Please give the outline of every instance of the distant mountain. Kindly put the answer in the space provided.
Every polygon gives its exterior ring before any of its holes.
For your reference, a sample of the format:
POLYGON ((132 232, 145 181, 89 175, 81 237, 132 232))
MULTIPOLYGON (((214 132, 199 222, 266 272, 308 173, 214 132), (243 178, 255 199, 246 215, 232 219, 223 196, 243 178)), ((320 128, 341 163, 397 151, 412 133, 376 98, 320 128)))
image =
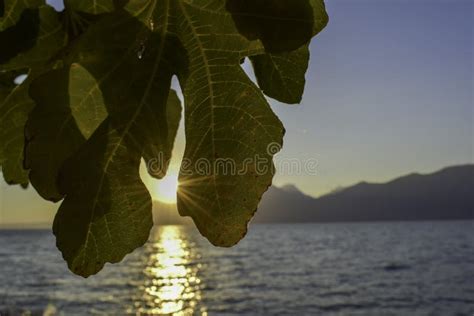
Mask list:
POLYGON ((378 184, 363 182, 318 198, 313 198, 305 195, 293 187, 271 187, 264 196, 253 222, 259 223, 282 222, 328 222, 351 221, 388 221, 413 220, 474 219, 474 164, 461 166, 450 167, 428 175, 414 174, 407 175, 386 183, 378 184))
MULTIPOLYGON (((281 188, 271 187, 265 194, 254 219, 251 223, 329 222, 374 221, 433 220, 474 219, 474 165, 450 167, 428 175, 412 174, 381 184, 362 182, 350 187, 337 190, 329 194, 316 198, 306 195, 292 185, 288 185, 281 188)), ((156 225, 177 224, 188 224, 193 222, 189 217, 183 218, 178 215, 176 205, 162 203, 154 201, 154 219, 156 225)))

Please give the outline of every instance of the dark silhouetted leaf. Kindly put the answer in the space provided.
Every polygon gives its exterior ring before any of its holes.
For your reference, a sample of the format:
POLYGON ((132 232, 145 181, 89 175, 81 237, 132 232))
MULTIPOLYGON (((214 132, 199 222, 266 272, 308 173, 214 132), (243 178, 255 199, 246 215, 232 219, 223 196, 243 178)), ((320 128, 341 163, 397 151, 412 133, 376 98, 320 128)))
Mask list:
POLYGON ((5 64, 17 55, 29 50, 34 47, 39 33, 40 23, 39 14, 39 10, 35 9, 29 9, 23 11, 17 24, 0 32, 0 41, 3 43, 10 43, 10 45, 3 46, 0 52, 0 64, 5 64), (20 39, 22 40, 15 40, 20 39))
POLYGON ((77 11, 93 14, 100 14, 110 12, 114 10, 114 0, 67 0, 66 3, 67 8, 72 10, 77 11))
MULTIPOLYGON (((282 145, 284 128, 261 92, 282 102, 295 103, 300 102, 309 57, 308 46, 310 41, 328 22, 323 0, 138 0, 122 1, 104 0, 90 1, 68 0, 61 16, 49 7, 29 4, 15 7, 14 2, 6 1, 4 17, 0 18, 0 43, 14 38, 15 45, 1 53, 0 70, 38 68, 28 82, 16 88, 18 96, 8 93, 9 85, 0 91, 6 97, 1 109, 3 123, 9 127, 0 136, 3 171, 12 162, 21 162, 23 138, 20 131, 32 106, 27 91, 31 81, 30 94, 36 105, 26 124, 25 162, 32 184, 44 198, 55 201, 63 199, 53 226, 58 246, 72 271, 86 277, 96 273, 108 262, 118 262, 128 253, 146 241, 152 224, 151 199, 139 175, 140 160, 144 159, 151 175, 159 180, 166 173, 181 115, 181 105, 176 93, 170 89, 172 76, 177 76, 184 96, 186 145, 178 195, 178 208, 181 215, 192 217, 200 232, 216 246, 232 246, 242 238, 263 194, 271 184, 274 172, 273 157, 282 145), (241 60, 251 57, 260 87, 253 83, 241 68, 241 60), (25 10, 37 12, 37 21, 32 17, 23 18, 25 10), (11 153, 8 149, 15 137, 20 140, 11 153), (15 98, 28 100, 21 110, 15 98), (19 40, 21 32, 28 35, 24 43, 19 40), (19 115, 18 123, 11 124, 13 115, 19 115)), ((20 166, 24 184, 27 174, 20 166)))
MULTIPOLYGON (((290 104, 300 103, 304 91, 305 83, 305 74, 307 70, 310 55, 308 47, 305 45, 293 51, 278 53, 270 53, 251 57, 252 62, 257 80, 260 87, 266 95, 279 101, 290 104)), ((310 0, 313 10, 313 17, 314 21, 312 33, 316 35, 324 29, 328 22, 328 16, 325 9, 323 0, 310 0)))
POLYGON ((30 169, 30 180, 40 195, 47 200, 58 201, 63 197, 57 186, 57 179, 59 171, 64 161, 79 149, 105 119, 107 114, 100 90, 94 78, 83 68, 74 63, 70 68, 55 70, 39 77, 32 85, 30 93, 36 104, 28 120, 26 127, 26 152, 25 167, 30 169), (45 89, 45 85, 55 83, 55 90, 45 89))
POLYGON ((23 71, 10 71, 6 72, 0 72, 0 105, 4 100, 11 92, 16 86, 15 82, 14 81, 19 75, 23 74, 23 71))
POLYGON ((305 46, 296 51, 287 53, 271 54, 260 55, 251 57, 252 62, 257 80, 260 87, 266 95, 281 102, 292 104, 300 102, 304 91, 305 81, 305 74, 308 67, 309 59, 309 49, 305 46))
MULTIPOLYGON (((63 166, 59 178, 60 189, 66 196, 60 208, 54 223, 54 232, 57 237, 57 244, 72 271, 83 276, 87 276, 97 273, 106 262, 118 262, 128 253, 145 242, 153 224, 151 211, 152 203, 148 192, 140 179, 138 171, 142 153, 139 148, 149 145, 144 143, 139 146, 129 143, 136 135, 139 118, 142 114, 137 112, 135 116, 128 116, 128 120, 123 119, 124 126, 117 128, 108 117, 80 149, 69 158, 63 166)), ((173 90, 166 107, 171 130, 162 133, 169 136, 168 141, 173 142, 180 118, 181 106, 173 90)), ((154 115, 144 109, 143 114, 154 115)), ((140 138, 135 141, 141 142, 140 138)))
POLYGON ((5 14, 0 20, 0 42, 2 46, 0 53, 0 71, 3 76, 16 75, 30 71, 29 79, 17 86, 2 85, 0 104, 0 163, 5 180, 11 184, 20 184, 24 186, 28 184, 28 172, 23 168, 24 134, 25 124, 29 113, 33 107, 33 102, 29 96, 29 83, 46 68, 45 63, 64 46, 65 35, 56 13, 51 7, 43 5, 43 1, 6 1, 5 14))
POLYGON ((28 9, 23 11, 17 24, 5 30, 0 32, 0 43, 10 43, 2 47, 0 51, 0 70, 8 70, 19 69, 29 67, 39 67, 44 65, 65 43, 65 35, 58 17, 54 9, 48 6, 42 6, 36 9, 28 9))
MULTIPOLYGON (((177 32, 190 56, 188 71, 178 74, 185 99, 186 112, 185 121, 187 142, 184 157, 189 163, 186 173, 182 172, 180 176, 180 189, 178 193, 178 209, 181 215, 191 216, 202 234, 212 243, 219 246, 231 246, 238 242, 246 233, 248 223, 257 208, 258 202, 271 183, 274 170, 271 154, 267 154, 267 147, 273 143, 281 145, 284 131, 283 126, 271 109, 260 91, 247 76, 240 66, 240 59, 257 51, 264 52, 264 48, 259 42, 246 40, 235 27, 232 15, 218 10, 214 12, 179 1, 176 9, 177 23, 180 27, 177 32), (218 170, 219 163, 231 160, 232 170, 218 170), (256 157, 262 158, 262 169, 258 173, 256 157), (203 162, 208 166, 205 170, 201 170, 203 162)), ((257 20, 259 15, 255 14, 257 20)))
POLYGON ((250 40, 260 39, 267 52, 282 52, 294 50, 306 44, 311 37, 314 23, 313 10, 308 0, 228 0, 226 3, 228 9, 232 14, 239 32, 250 40))
POLYGON ((83 276, 88 276, 99 271, 106 262, 119 262, 125 255, 146 242, 151 228, 153 224, 151 210, 151 198, 138 173, 141 155, 123 144, 123 134, 116 130, 108 118, 82 148, 64 164, 60 178, 61 188, 66 195, 54 221, 53 231, 57 238, 57 245, 72 271, 83 276))
POLYGON ((24 127, 29 113, 34 105, 28 94, 29 80, 23 83, 23 84, 16 86, 0 104, 0 163, 5 181, 10 184, 20 184, 24 186, 28 185, 28 173, 24 170, 23 165, 24 131, 24 127))
MULTIPOLYGON (((34 9, 39 7, 45 4, 45 0, 2 0, 3 14, 0 14, 0 31, 4 31, 4 30, 13 26, 18 23, 23 12, 27 9, 34 9)), ((22 39, 20 38, 15 41, 21 41, 22 39)))

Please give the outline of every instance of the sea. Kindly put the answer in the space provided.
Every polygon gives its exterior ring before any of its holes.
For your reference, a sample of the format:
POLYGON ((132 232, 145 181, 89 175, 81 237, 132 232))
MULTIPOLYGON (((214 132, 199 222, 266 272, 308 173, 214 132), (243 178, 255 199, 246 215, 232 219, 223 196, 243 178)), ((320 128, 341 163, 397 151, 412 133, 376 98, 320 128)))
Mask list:
POLYGON ((251 225, 247 237, 235 247, 228 249, 215 248, 192 227, 180 226, 155 227, 148 243, 118 264, 108 265, 97 275, 86 279, 73 275, 68 269, 55 245, 54 237, 49 230, 0 230, 0 315, 337 315, 443 315, 474 315, 474 221, 448 221, 444 222, 379 222, 371 223, 251 225))

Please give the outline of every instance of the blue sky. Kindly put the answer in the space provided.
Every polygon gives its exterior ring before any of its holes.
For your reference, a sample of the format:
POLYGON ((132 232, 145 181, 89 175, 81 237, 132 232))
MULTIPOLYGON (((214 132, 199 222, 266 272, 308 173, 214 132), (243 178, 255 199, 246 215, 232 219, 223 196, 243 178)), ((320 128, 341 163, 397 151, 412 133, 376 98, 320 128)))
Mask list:
MULTIPOLYGON (((308 194, 321 195, 338 187, 351 185, 362 180, 380 182, 411 172, 431 172, 446 166, 473 162, 473 47, 473 22, 474 0, 328 0, 327 7, 330 17, 330 24, 311 44, 312 55, 305 94, 301 105, 290 106, 272 102, 272 107, 286 126, 285 147, 276 159, 317 159, 317 175, 277 175, 274 183, 278 185, 292 183, 308 194)), ((47 221, 54 215, 54 207, 38 198, 32 190, 24 191, 18 188, 8 188, 3 182, 0 198, 0 222, 13 222, 26 218, 30 221, 47 221)), ((178 158, 184 142, 181 138, 178 142, 178 158)))
POLYGON ((331 0, 326 2, 330 18, 330 24, 311 45, 312 54, 305 95, 301 106, 291 107, 275 104, 274 108, 288 129, 282 157, 315 156, 318 161, 318 175, 311 177, 277 177, 276 184, 295 183, 308 194, 320 194, 339 186, 345 186, 361 180, 382 181, 410 172, 431 172, 444 166, 473 162, 473 0, 331 0))

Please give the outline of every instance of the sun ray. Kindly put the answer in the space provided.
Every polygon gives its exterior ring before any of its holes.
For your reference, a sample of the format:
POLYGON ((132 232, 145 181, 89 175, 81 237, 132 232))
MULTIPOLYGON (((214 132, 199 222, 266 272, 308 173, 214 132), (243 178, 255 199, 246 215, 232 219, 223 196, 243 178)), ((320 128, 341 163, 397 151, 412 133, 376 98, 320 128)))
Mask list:
POLYGON ((150 176, 147 171, 146 165, 143 160, 140 166, 140 175, 149 192, 153 200, 168 204, 175 204, 177 199, 177 192, 179 184, 178 177, 178 167, 170 166, 166 176, 162 179, 156 179, 150 176))

